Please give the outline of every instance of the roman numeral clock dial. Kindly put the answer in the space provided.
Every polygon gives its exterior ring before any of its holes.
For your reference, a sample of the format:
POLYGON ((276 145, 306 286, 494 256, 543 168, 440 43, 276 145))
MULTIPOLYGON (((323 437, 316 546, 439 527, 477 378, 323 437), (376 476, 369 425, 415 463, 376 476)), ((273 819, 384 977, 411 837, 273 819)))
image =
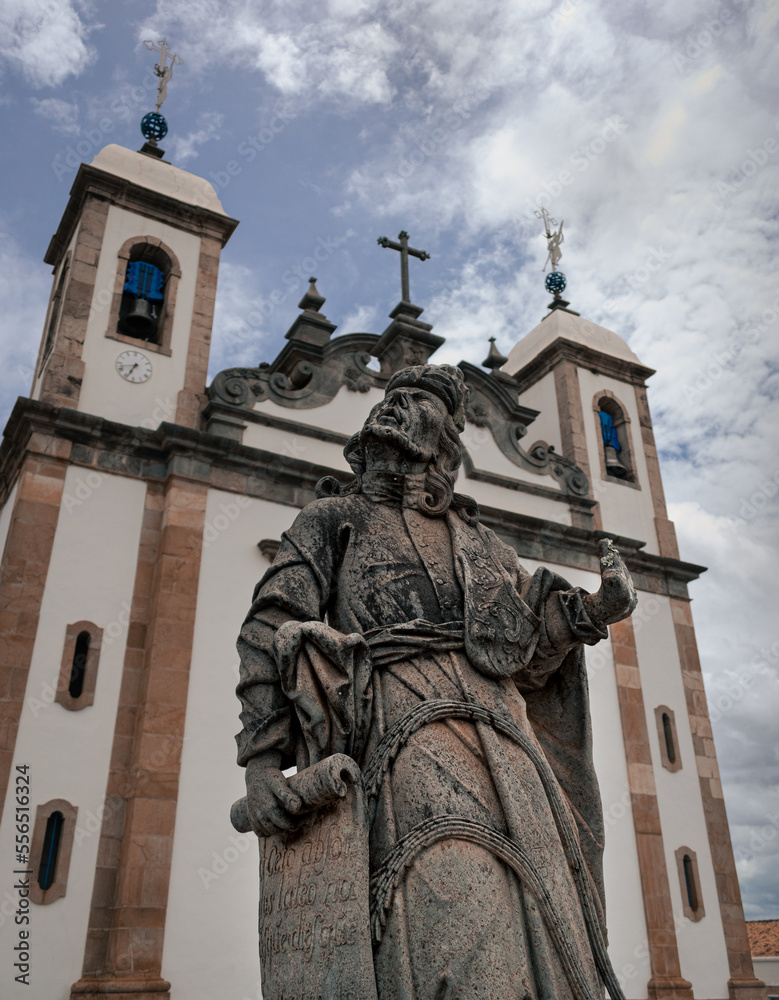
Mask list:
POLYGON ((118 374, 127 381, 133 383, 142 383, 148 380, 153 372, 150 360, 144 355, 137 351, 128 350, 123 352, 117 357, 115 365, 118 374))

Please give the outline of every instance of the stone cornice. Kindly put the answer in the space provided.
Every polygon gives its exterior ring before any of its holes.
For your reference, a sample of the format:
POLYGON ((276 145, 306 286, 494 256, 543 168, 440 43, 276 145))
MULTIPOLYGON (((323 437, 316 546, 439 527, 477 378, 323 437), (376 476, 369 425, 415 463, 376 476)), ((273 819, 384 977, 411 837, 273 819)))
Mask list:
POLYGON ((518 384, 520 393, 526 390, 558 365, 561 361, 569 360, 580 367, 639 386, 644 386, 646 379, 655 374, 655 370, 636 362, 628 361, 569 340, 563 337, 559 337, 546 347, 526 365, 511 376, 518 384))
MULTIPOLYGON (((344 447, 352 436, 315 425, 293 420, 268 413, 262 410, 242 410, 239 418, 246 423, 252 423, 282 430, 288 433, 297 434, 334 444, 344 447)), ((235 408, 218 401, 210 401, 203 414, 207 421, 211 421, 215 415, 230 416, 235 413, 235 408)))
POLYGON ((607 530, 591 530, 524 515, 520 513, 481 506, 481 521, 513 545, 521 557, 572 566, 595 573, 600 572, 597 539, 607 537, 612 539, 628 565, 637 587, 641 591, 688 599, 687 585, 706 571, 706 567, 644 551, 645 542, 616 534, 607 530))
POLYGON ((476 467, 469 453, 465 451, 462 465, 467 478, 495 485, 506 489, 529 493, 556 502, 561 502, 579 509, 584 513, 590 513, 597 502, 588 497, 588 483, 586 478, 580 482, 581 491, 577 493, 570 488, 570 482, 566 480, 571 468, 576 469, 570 462, 567 466, 561 466, 559 456, 538 446, 536 450, 544 452, 544 464, 538 463, 538 467, 532 471, 539 475, 555 476, 561 484, 561 490, 556 490, 547 486, 534 484, 524 479, 515 479, 509 476, 476 467))
POLYGON ((25 453, 35 451, 43 455, 55 453, 54 442, 70 442, 70 463, 103 472, 162 482, 172 474, 209 486, 229 489, 228 480, 235 474, 244 477, 241 485, 247 494, 301 507, 314 498, 314 488, 319 479, 331 475, 348 482, 351 473, 253 447, 209 433, 165 422, 155 430, 129 426, 85 413, 19 397, 9 419, 0 448, 0 505, 5 502, 15 481, 25 453), (39 435, 39 441, 32 443, 33 434, 39 435))
POLYGON ((113 204, 165 223, 181 230, 201 236, 208 235, 218 240, 223 247, 239 224, 237 220, 208 208, 194 205, 152 190, 89 164, 81 164, 70 191, 69 201, 56 232, 52 238, 44 258, 46 263, 56 266, 69 243, 81 216, 85 201, 89 195, 109 200, 113 204))
MULTIPOLYGON (((33 450, 43 455, 60 453, 57 442, 70 442, 70 463, 100 472, 163 482, 170 474, 208 486, 300 508, 314 498, 315 484, 326 475, 334 476, 345 483, 351 479, 350 473, 245 445, 205 432, 164 422, 155 430, 135 428, 83 413, 19 397, 11 415, 0 448, 0 502, 5 504, 25 454, 33 450)), ((496 508, 482 507, 482 521, 513 544, 521 556, 598 572, 597 538, 611 536, 622 552, 640 590, 687 599, 687 584, 706 570, 701 566, 645 552, 644 542, 603 531, 594 531, 496 508)), ((517 481, 513 488, 538 493, 540 489, 517 481)), ((583 497, 575 502, 585 506, 592 502, 583 497)), ((300 429, 309 432, 317 429, 302 425, 300 429)), ((559 497, 570 504, 573 497, 559 497)))

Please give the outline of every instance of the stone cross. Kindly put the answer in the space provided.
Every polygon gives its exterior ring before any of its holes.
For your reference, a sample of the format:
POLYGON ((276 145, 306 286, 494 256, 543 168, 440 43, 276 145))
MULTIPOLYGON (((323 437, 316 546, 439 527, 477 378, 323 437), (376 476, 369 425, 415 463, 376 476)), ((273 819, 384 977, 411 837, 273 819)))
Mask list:
POLYGON ((390 240, 386 237, 382 237, 377 240, 378 244, 384 247, 399 251, 401 256, 401 295, 402 301, 410 303, 408 257, 413 256, 423 261, 431 258, 428 253, 408 246, 409 234, 405 231, 401 231, 398 237, 399 243, 390 240))
POLYGON ((155 67, 155 73, 160 79, 158 86, 155 111, 159 112, 162 105, 167 96, 167 84, 171 77, 175 65, 183 64, 183 60, 176 54, 170 53, 167 41, 163 39, 156 44, 151 40, 145 40, 144 44, 147 49, 156 51, 160 53, 159 60, 155 67), (170 65, 166 65, 169 56, 171 60, 170 65))

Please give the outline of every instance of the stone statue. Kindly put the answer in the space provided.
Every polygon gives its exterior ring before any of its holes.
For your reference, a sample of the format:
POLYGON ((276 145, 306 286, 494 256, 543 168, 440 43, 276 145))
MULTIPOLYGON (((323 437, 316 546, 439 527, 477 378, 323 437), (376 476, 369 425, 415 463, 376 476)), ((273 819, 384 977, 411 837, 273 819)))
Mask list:
MULTIPOLYGON (((590 717, 582 646, 607 638, 606 626, 630 615, 637 601, 630 576, 610 540, 601 540, 601 588, 590 595, 545 568, 529 576, 512 549, 481 524, 475 501, 452 491, 462 452, 466 389, 459 368, 421 364, 398 372, 344 453, 357 478, 345 488, 328 477, 285 535, 276 558, 260 584, 240 635, 242 724, 238 760, 246 769, 248 825, 274 843, 291 843, 309 807, 281 772, 295 763, 300 772, 342 753, 360 765, 367 797, 371 924, 376 987, 379 1000, 570 999, 623 996, 606 954, 602 872, 603 820, 592 757, 590 717)), ((320 992, 322 1000, 343 1000, 356 995, 347 983, 320 992)), ((301 913, 298 935, 301 950, 309 930, 301 913)), ((298 889, 286 898, 306 907, 298 889)), ((281 988, 278 997, 301 995, 281 988)))

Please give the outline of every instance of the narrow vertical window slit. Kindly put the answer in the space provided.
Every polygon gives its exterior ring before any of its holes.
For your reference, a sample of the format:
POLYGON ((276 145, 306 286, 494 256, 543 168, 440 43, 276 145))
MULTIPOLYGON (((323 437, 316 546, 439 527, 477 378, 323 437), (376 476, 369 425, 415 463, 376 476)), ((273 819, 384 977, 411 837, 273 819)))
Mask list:
POLYGON ((91 639, 90 632, 83 631, 78 634, 75 644, 68 691, 69 695, 75 699, 80 697, 83 691, 84 680, 91 639))
POLYGON ((695 879, 695 874, 691 857, 686 853, 683 858, 683 866, 687 895, 689 906, 692 911, 697 911, 698 907, 698 897, 695 879))
POLYGON ((54 883, 64 821, 63 813, 57 810, 50 814, 47 821, 42 850, 37 880, 41 890, 46 891, 54 883))
POLYGON ((663 731, 665 739, 666 751, 668 759, 671 764, 675 763, 677 758, 675 746, 673 728, 668 713, 662 713, 662 719, 663 731))

